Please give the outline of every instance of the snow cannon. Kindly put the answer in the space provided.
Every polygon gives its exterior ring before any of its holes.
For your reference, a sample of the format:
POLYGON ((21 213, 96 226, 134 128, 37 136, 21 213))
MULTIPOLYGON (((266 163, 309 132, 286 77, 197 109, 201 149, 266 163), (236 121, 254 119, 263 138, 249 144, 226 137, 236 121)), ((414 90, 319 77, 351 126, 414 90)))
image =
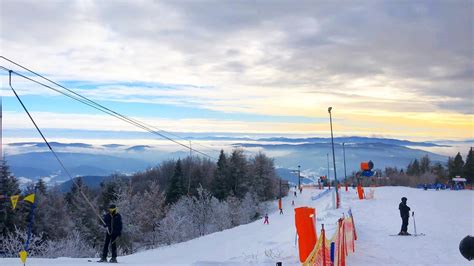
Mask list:
POLYGON ((369 177, 373 176, 375 172, 372 171, 373 167, 374 169, 374 164, 371 160, 367 162, 361 162, 360 167, 362 172, 361 173, 362 176, 369 177))

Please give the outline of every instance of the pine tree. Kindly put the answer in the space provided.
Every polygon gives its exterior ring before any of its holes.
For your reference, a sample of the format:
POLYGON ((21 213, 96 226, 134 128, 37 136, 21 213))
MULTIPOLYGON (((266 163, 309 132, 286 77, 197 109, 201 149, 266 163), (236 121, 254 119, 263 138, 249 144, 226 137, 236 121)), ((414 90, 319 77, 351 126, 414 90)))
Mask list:
POLYGON ((250 161, 250 166, 252 178, 251 182, 252 190, 255 191, 260 201, 264 201, 268 200, 273 199, 279 194, 279 187, 277 187, 277 179, 275 171, 274 164, 273 160, 269 158, 263 153, 259 153, 250 161))
POLYGON ((46 193, 47 189, 46 184, 43 179, 40 178, 37 182, 36 185, 36 190, 44 195, 46 195, 46 193))
POLYGON ((437 179, 436 181, 439 182, 443 182, 443 184, 446 180, 446 171, 442 164, 440 163, 435 163, 435 164, 432 168, 432 173, 436 175, 437 179))
POLYGON ((471 147, 467 156, 465 164, 463 168, 463 175, 467 180, 467 181, 471 183, 474 182, 474 152, 472 147, 471 147))
POLYGON ((406 172, 407 175, 416 176, 418 176, 419 175, 421 171, 420 170, 420 165, 417 159, 416 159, 408 165, 406 172))
POLYGON ((450 171, 450 175, 451 177, 462 176, 463 174, 463 172, 464 162, 460 153, 458 152, 454 159, 451 172, 450 171))
POLYGON ((245 194, 248 190, 248 185, 249 187, 247 176, 247 161, 242 149, 235 149, 232 153, 230 158, 229 169, 228 177, 232 183, 232 193, 239 198, 243 198, 245 194))
POLYGON ((171 204, 177 202, 181 196, 185 194, 183 183, 183 177, 184 179, 180 158, 176 163, 175 170, 173 175, 168 186, 166 193, 166 204, 171 204))
POLYGON ((20 210, 13 210, 10 201, 10 197, 14 195, 19 195, 21 191, 19 188, 19 184, 17 179, 12 175, 7 164, 5 160, 0 160, 0 195, 4 196, 1 201, 0 210, 0 235, 5 235, 9 232, 13 232, 15 228, 14 228, 18 220, 20 216, 15 214, 20 210))
POLYGON ((101 242, 103 236, 102 229, 99 225, 100 223, 97 216, 96 210, 93 210, 86 201, 82 193, 90 200, 93 206, 98 206, 98 192, 89 189, 87 185, 83 182, 82 178, 79 177, 75 179, 76 184, 71 187, 71 191, 65 195, 66 207, 68 210, 68 214, 71 216, 74 223, 74 227, 85 240, 87 240, 90 245, 94 246, 101 242))
POLYGON ((420 159, 420 173, 423 174, 429 172, 431 167, 431 161, 428 156, 427 154, 420 159))
POLYGON ((225 154, 223 150, 221 150, 217 164, 217 167, 214 174, 214 178, 212 183, 211 186, 211 191, 214 196, 218 199, 220 200, 224 200, 228 195, 229 190, 230 192, 230 187, 227 186, 227 182, 228 183, 226 179, 228 174, 228 169, 227 160, 225 154))

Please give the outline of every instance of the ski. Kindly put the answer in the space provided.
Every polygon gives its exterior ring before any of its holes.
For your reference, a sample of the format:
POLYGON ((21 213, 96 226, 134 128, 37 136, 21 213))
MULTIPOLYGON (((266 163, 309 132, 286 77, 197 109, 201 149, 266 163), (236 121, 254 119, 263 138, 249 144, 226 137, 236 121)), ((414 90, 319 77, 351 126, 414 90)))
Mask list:
POLYGON ((100 261, 94 261, 90 259, 89 258, 88 262, 103 263, 116 263, 118 262, 114 262, 100 261))
POLYGON ((390 235, 388 236, 401 236, 399 237, 412 236, 416 237, 419 236, 425 236, 425 234, 423 233, 419 233, 417 234, 403 235, 396 234, 390 235))

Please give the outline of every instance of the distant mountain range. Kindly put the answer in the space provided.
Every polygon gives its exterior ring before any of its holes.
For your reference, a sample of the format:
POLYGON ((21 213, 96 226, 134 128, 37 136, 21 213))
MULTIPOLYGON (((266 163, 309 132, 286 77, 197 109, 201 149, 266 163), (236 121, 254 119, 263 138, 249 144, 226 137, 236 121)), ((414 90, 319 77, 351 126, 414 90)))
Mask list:
MULTIPOLYGON (((425 147, 442 146, 438 144, 427 142, 414 142, 406 140, 391 139, 383 138, 377 138, 361 137, 354 136, 350 137, 338 137, 334 138, 334 143, 377 143, 394 145, 405 146, 421 146, 425 147)), ((273 141, 291 143, 326 143, 331 142, 331 138, 291 138, 280 137, 276 138, 266 138, 258 139, 258 141, 273 141)))
MULTIPOLYGON (((146 169, 151 164, 144 161, 130 158, 124 158, 113 156, 89 153, 75 153, 57 152, 58 156, 73 176, 102 175, 109 175, 115 172, 122 173, 130 173, 146 169)), ((52 182, 61 182, 69 178, 64 172, 54 157, 50 152, 31 152, 27 153, 12 155, 6 157, 7 162, 15 176, 20 177, 24 177, 35 180, 41 177, 50 177, 52 182)))
MULTIPOLYGON (((135 145, 113 144, 95 145, 84 143, 68 143, 50 142, 72 176, 90 176, 101 177, 108 176, 115 172, 129 174, 159 164, 162 160, 182 158, 188 156, 189 152, 179 146, 173 152, 159 145, 135 145)), ((261 151, 274 159, 278 174, 291 182, 297 182, 296 176, 290 172, 300 164, 303 176, 315 177, 328 174, 328 158, 329 160, 329 176, 333 178, 333 169, 331 142, 331 138, 298 138, 276 137, 254 139, 245 137, 221 137, 210 136, 194 138, 197 143, 200 138, 213 142, 214 147, 222 147, 229 154, 234 147, 242 147, 249 156, 261 151)), ((428 151, 431 147, 434 150, 445 149, 447 141, 439 142, 416 142, 405 140, 363 137, 339 137, 334 139, 335 144, 336 170, 338 177, 343 176, 345 171, 349 174, 359 169, 360 162, 372 160, 378 170, 389 166, 406 167, 412 160, 428 154, 433 162, 439 162, 446 163, 448 157, 428 151), (344 161, 342 143, 345 143, 346 168, 344 169, 344 161)), ((62 182, 69 180, 43 142, 23 142, 21 143, 12 143, 4 145, 7 154, 6 159, 16 177, 26 179, 36 180, 41 177, 45 177, 52 182, 62 182)), ((216 159, 220 148, 205 152, 216 159)))

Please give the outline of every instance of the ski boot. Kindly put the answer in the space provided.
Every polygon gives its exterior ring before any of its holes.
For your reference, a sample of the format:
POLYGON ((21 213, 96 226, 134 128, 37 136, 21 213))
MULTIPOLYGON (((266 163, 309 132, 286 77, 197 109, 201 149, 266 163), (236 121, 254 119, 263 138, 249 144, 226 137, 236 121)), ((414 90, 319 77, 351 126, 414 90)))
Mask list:
POLYGON ((106 258, 102 258, 98 261, 96 262, 102 263, 106 263, 107 261, 107 259, 106 258))
POLYGON ((115 259, 114 257, 110 259, 109 262, 110 263, 118 263, 116 257, 115 259))

